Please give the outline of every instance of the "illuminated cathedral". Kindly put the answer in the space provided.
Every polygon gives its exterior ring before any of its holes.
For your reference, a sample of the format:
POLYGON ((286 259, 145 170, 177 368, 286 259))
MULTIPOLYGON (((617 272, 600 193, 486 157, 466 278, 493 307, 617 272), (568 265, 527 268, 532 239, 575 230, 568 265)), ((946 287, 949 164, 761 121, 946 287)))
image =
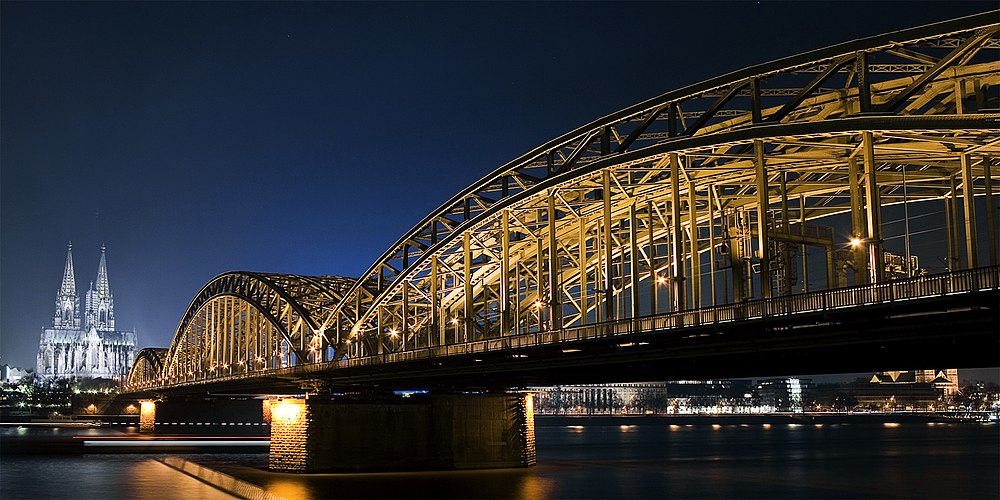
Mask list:
POLYGON ((85 296, 85 309, 82 318, 80 312, 80 300, 76 286, 72 254, 72 245, 69 245, 61 286, 56 298, 56 309, 51 327, 42 328, 35 373, 47 380, 64 379, 110 379, 120 381, 127 375, 136 354, 137 337, 134 331, 116 331, 115 326, 113 295, 108 280, 105 246, 102 246, 96 284, 92 282, 85 296))

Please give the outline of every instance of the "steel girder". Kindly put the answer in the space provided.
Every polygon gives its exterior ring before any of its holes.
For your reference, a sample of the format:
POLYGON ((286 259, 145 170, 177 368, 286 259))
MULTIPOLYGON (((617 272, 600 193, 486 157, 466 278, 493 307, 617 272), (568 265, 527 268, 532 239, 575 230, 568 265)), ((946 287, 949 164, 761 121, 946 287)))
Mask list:
POLYGON ((159 377, 166 383, 196 380, 290 366, 307 362, 320 362, 330 359, 332 348, 322 320, 343 298, 343 292, 356 282, 353 278, 238 272, 230 272, 218 276, 205 285, 192 301, 181 320, 170 348, 166 353, 159 377))
MULTIPOLYGON (((721 232, 725 217, 757 218, 756 238, 789 221, 789 197, 801 222, 844 212, 872 212, 864 203, 898 203, 905 188, 909 201, 939 198, 955 191, 949 182, 966 168, 975 195, 991 194, 984 181, 997 152, 1000 67, 998 63, 996 11, 834 46, 742 70, 654 98, 605 117, 547 143, 496 170, 448 201, 403 236, 364 275, 368 288, 356 285, 333 313, 346 320, 337 322, 342 347, 336 357, 366 356, 392 350, 503 335, 526 328, 549 328, 642 313, 640 283, 670 279, 670 294, 703 298, 681 271, 702 264, 703 258, 691 259, 692 219, 698 255, 730 237, 721 232), (872 165, 859 185, 876 187, 866 196, 850 190, 850 177, 865 160, 872 165), (785 218, 769 216, 774 203, 782 203, 785 218), (669 176, 672 156, 680 178, 669 176), (904 169, 913 184, 903 188, 904 169), (767 205, 761 218, 756 207, 767 205), (670 191, 676 181, 677 199, 670 191)), ((876 238, 879 227, 858 227, 851 229, 876 238)), ((759 244, 747 252, 766 257, 759 244)))

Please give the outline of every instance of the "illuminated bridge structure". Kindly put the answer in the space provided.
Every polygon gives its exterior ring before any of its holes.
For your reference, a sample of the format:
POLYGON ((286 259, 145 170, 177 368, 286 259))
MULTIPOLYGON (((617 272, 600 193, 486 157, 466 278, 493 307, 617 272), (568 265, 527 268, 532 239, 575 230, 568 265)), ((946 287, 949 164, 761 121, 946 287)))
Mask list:
POLYGON ((133 394, 164 394, 201 391, 263 393, 308 388, 503 388, 549 383, 855 371, 930 366, 994 366, 1000 363, 1000 271, 997 252, 997 181, 1000 145, 1000 26, 996 11, 831 46, 740 70, 655 97, 606 116, 556 138, 497 168, 435 209, 383 253, 360 278, 230 272, 214 278, 193 298, 168 350, 139 355, 125 388, 133 394))
MULTIPOLYGON (((895 309, 875 307, 964 294, 997 297, 997 168, 1000 158, 1000 46, 996 11, 965 18, 846 43, 744 69, 653 98, 604 117, 550 141, 493 171, 431 212, 378 258, 360 279, 234 272, 215 277, 193 298, 164 357, 140 356, 126 386, 133 390, 194 386, 252 379, 322 380, 355 382, 391 380, 395 364, 422 363, 428 368, 451 357, 482 359, 497 352, 514 365, 531 363, 530 351, 551 345, 572 355, 579 342, 611 335, 616 346, 628 343, 634 333, 650 332, 663 349, 680 348, 690 328, 697 336, 722 330, 719 325, 764 320, 759 326, 835 328, 815 319, 842 308, 895 309), (941 255, 946 274, 919 277, 911 259, 918 255, 928 262, 941 255), (921 240, 921 249, 909 252, 910 242, 921 240), (810 321, 779 320, 802 315, 810 321), (887 221, 887 213, 907 221, 887 221)), ((997 309, 988 301, 990 326, 995 332, 997 309)), ((789 330, 780 336, 794 345, 797 334, 789 330)))

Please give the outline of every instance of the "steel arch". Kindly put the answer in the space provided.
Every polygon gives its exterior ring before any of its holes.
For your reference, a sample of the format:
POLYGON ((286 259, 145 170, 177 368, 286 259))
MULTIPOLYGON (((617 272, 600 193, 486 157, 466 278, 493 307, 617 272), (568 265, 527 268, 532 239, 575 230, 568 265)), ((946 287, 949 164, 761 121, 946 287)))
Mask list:
POLYGON ((137 388, 153 386, 161 382, 164 362, 167 352, 167 348, 142 348, 136 355, 133 365, 129 371, 126 381, 125 386, 132 388, 137 388))
POLYGON ((229 272, 218 276, 208 282, 194 298, 183 316, 164 361, 161 376, 166 381, 209 379, 239 370, 246 371, 290 366, 309 361, 317 362, 329 358, 330 342, 323 324, 315 319, 334 307, 343 297, 342 293, 356 280, 349 278, 326 276, 310 276, 240 272, 229 272))
MULTIPOLYGON (((167 383, 213 378, 220 359, 205 354, 232 340, 204 335, 211 311, 238 308, 269 326, 268 345, 287 345, 287 353, 272 347, 268 367, 280 368, 315 360, 342 367, 344 360, 546 331, 557 341, 560 329, 746 300, 791 294, 792 247, 812 245, 825 249, 827 287, 883 281, 882 206, 944 199, 948 222, 948 269, 977 268, 976 197, 985 198, 990 218, 996 190, 990 174, 1000 155, 1000 25, 996 11, 854 41, 751 67, 670 92, 603 117, 544 144, 493 171, 437 208, 390 247, 359 279, 228 272, 210 281, 186 310, 162 370, 167 383), (837 215, 849 218, 849 235, 837 235, 815 222, 837 215), (958 240, 959 210, 965 217, 965 255, 958 240), (859 241, 855 248, 839 248, 833 241, 850 235, 859 241), (323 347, 319 356, 307 351, 318 337, 323 347)), ((239 322, 231 314, 223 319, 229 336, 240 339, 239 322)), ((989 220, 990 264, 996 266, 995 221, 989 220)))
MULTIPOLYGON (((767 186, 776 172, 829 167, 834 171, 807 176, 789 190, 816 195, 826 193, 835 200, 848 185, 847 164, 873 150, 909 149, 912 157, 950 165, 922 176, 938 180, 918 197, 938 198, 950 191, 945 180, 962 169, 959 163, 973 161, 971 181, 980 183, 996 150, 998 64, 996 11, 846 43, 752 67, 671 92, 604 117, 549 142, 498 169, 446 202, 403 236, 363 275, 366 288, 356 284, 333 314, 338 316, 338 337, 345 341, 337 357, 371 355, 389 347, 405 349, 413 329, 432 324, 439 334, 445 322, 459 320, 464 331, 487 328, 491 316, 500 324, 505 316, 494 302, 507 292, 499 286, 494 300, 488 297, 500 274, 478 270, 491 258, 496 261, 502 243, 487 234, 500 232, 502 214, 530 210, 540 211, 532 220, 537 229, 547 227, 548 214, 575 213, 564 199, 554 208, 529 204, 575 185, 584 197, 618 188, 607 205, 618 211, 633 196, 622 192, 643 187, 622 181, 629 171, 646 170, 642 183, 670 184, 669 166, 682 177, 673 188, 681 198, 663 204, 681 206, 666 232, 691 232, 684 204, 704 207, 710 197, 717 209, 740 209, 762 203, 756 194, 757 177, 764 177, 765 205, 778 201, 767 186), (968 139, 965 160, 948 148, 968 139), (480 308, 461 295, 484 295, 485 305, 480 308), (756 173, 756 162, 762 165, 763 176, 732 174, 739 171, 756 173), (690 199, 688 183, 703 193, 690 199), (613 183, 595 179, 607 171, 613 183), (462 288, 461 292, 439 293, 447 287, 462 288), (707 194, 704 185, 713 185, 714 196, 707 194)), ((537 277, 511 278, 534 290, 506 307, 521 313, 525 304, 543 305, 550 317, 562 315, 550 305, 559 292, 547 293, 541 283, 554 280, 545 267, 564 271, 550 256, 568 232, 564 229, 536 249, 540 259, 517 262, 533 269, 537 277)), ((608 269, 592 270, 589 263, 576 279, 587 291, 609 294, 605 306, 632 284, 613 286, 608 269), (588 274, 603 274, 607 292, 585 283, 588 274)), ((849 205, 829 201, 803 208, 806 220, 850 210, 849 205)), ((888 162, 870 169, 877 189, 899 190, 885 181, 888 162)), ((627 249, 611 249, 609 261, 625 270, 627 249)), ((583 229, 585 245, 593 243, 594 220, 583 229)), ((530 253, 530 243, 509 250, 520 255, 530 253)), ((522 318, 516 318, 500 329, 508 334, 522 318)), ((708 222, 709 214, 697 213, 695 225, 708 222)), ((630 224, 601 224, 622 230, 630 224)), ((682 246, 683 235, 668 245, 682 246)), ((773 223, 765 216, 761 228, 773 223)), ((670 277, 681 279, 676 268, 670 277)))

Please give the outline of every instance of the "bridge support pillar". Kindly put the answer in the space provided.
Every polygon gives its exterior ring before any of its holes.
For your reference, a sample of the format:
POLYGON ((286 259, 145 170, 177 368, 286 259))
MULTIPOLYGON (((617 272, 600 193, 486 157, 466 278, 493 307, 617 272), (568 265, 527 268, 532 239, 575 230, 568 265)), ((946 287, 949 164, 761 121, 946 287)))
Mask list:
POLYGON ((407 470, 527 467, 535 464, 534 424, 531 394, 478 394, 474 395, 439 395, 381 400, 348 400, 317 398, 280 400, 273 403, 269 463, 270 470, 289 472, 313 472, 327 470, 407 470))
POLYGON ((156 402, 149 400, 142 400, 140 403, 140 423, 139 427, 140 433, 150 433, 154 432, 156 408, 156 402))

